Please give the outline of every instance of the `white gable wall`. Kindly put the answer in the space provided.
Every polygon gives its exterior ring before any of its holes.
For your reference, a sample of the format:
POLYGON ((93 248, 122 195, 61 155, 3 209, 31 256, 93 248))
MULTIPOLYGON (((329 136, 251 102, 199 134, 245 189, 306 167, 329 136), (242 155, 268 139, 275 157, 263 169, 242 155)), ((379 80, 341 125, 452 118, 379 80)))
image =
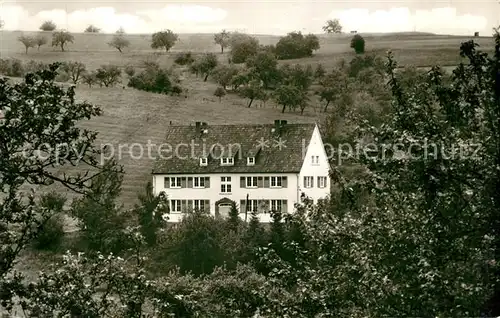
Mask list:
POLYGON ((304 147, 303 151, 304 157, 304 161, 299 176, 299 196, 302 192, 316 203, 318 199, 324 198, 330 194, 330 180, 329 175, 330 167, 327 154, 324 148, 324 146, 318 126, 316 124, 311 139, 303 142, 304 147), (313 184, 312 188, 306 188, 304 181, 305 176, 313 177, 313 184), (322 177, 326 177, 325 188, 318 188, 318 177, 322 177), (318 163, 312 161, 312 157, 318 156, 318 163))

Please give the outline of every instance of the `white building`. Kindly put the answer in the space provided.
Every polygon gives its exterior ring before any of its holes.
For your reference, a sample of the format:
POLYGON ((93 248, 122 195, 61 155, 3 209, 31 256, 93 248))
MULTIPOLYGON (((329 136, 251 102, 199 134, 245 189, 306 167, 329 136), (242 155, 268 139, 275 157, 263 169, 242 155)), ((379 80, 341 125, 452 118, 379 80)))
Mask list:
POLYGON ((166 144, 162 145, 162 159, 156 161, 153 171, 153 187, 156 194, 164 191, 168 198, 170 206, 169 222, 178 222, 185 213, 194 209, 204 210, 214 215, 226 216, 232 203, 236 203, 242 219, 249 218, 251 211, 258 211, 261 222, 270 222, 270 210, 279 210, 293 213, 294 205, 306 197, 316 202, 330 194, 329 163, 318 126, 314 124, 290 124, 282 120, 275 120, 274 124, 254 125, 219 125, 211 126, 197 121, 195 126, 168 126, 166 144))

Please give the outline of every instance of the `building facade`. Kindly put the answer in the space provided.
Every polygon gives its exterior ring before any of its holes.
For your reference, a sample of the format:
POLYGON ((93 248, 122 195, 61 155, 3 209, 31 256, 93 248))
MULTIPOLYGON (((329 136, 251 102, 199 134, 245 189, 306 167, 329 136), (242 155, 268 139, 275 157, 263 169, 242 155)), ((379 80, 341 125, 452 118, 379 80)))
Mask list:
POLYGON ((264 125, 220 125, 210 126, 204 123, 197 122, 195 126, 169 126, 167 130, 167 143, 163 145, 162 158, 156 161, 153 171, 153 187, 155 193, 166 192, 170 207, 169 222, 179 222, 185 214, 193 210, 202 210, 215 215, 227 216, 232 202, 236 203, 241 219, 249 219, 252 211, 257 211, 261 222, 269 222, 271 218, 270 211, 277 210, 285 212, 293 212, 295 204, 307 197, 315 202, 328 196, 330 192, 330 166, 318 126, 314 124, 291 124, 277 119, 274 124, 264 125))

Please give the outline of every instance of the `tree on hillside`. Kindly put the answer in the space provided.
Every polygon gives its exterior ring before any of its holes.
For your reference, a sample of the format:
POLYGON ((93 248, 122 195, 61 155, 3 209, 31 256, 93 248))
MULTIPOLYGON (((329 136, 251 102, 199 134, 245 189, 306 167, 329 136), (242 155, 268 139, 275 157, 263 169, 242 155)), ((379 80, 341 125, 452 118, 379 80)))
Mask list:
POLYGON ((122 50, 130 45, 130 41, 129 40, 125 38, 124 33, 119 33, 119 30, 113 37, 111 41, 107 43, 109 44, 108 45, 115 48, 121 53, 123 53, 122 50))
POLYGON ((214 42, 219 45, 220 45, 221 49, 221 54, 224 53, 224 48, 225 48, 229 45, 230 33, 225 30, 221 30, 223 31, 214 35, 214 42))
POLYGON ((92 72, 87 72, 83 74, 82 73, 81 80, 82 82, 87 85, 88 85, 90 89, 92 86, 93 85, 97 83, 96 72, 94 71, 92 72))
POLYGON ((264 92, 259 80, 252 80, 247 84, 238 88, 238 92, 242 97, 250 99, 249 100, 249 102, 247 106, 250 108, 252 104, 255 99, 259 99, 263 96, 264 92))
POLYGON ((278 62, 274 55, 268 52, 261 52, 247 59, 246 64, 250 71, 254 76, 262 82, 265 89, 276 86, 278 83, 280 76, 278 68, 277 69, 278 62))
POLYGON ((99 33, 101 29, 96 27, 97 26, 91 25, 89 25, 84 31, 84 33, 99 33))
POLYGON ((244 63, 248 58, 257 54, 259 47, 259 42, 256 38, 246 34, 240 33, 232 33, 230 38, 229 43, 231 50, 230 54, 231 62, 237 64, 244 63))
POLYGON ((64 53, 64 46, 68 43, 74 43, 74 36, 70 33, 66 31, 62 30, 60 31, 54 32, 52 38, 52 47, 59 46, 64 53))
POLYGON ((219 65, 211 71, 211 75, 214 81, 225 89, 227 89, 227 86, 231 84, 232 82, 233 77, 237 74, 238 74, 238 68, 233 65, 229 65, 221 64, 223 65, 219 65))
POLYGON ((43 45, 47 44, 48 41, 46 37, 40 34, 36 36, 35 39, 34 38, 37 48, 38 52, 40 48, 43 45))
POLYGON ((324 64, 318 63, 314 73, 314 78, 317 79, 321 80, 326 74, 326 71, 323 65, 324 64))
POLYGON ((217 66, 218 64, 218 60, 216 55, 212 53, 207 53, 200 57, 197 64, 198 65, 198 69, 201 74, 205 76, 203 81, 207 81, 208 77, 211 73, 217 66))
POLYGON ((292 59, 312 56, 314 50, 318 50, 320 47, 319 40, 315 34, 309 34, 305 36, 300 32, 292 32, 287 34, 285 37, 281 37, 276 46, 276 55, 278 59, 292 59))
POLYGON ((173 46, 174 46, 178 39, 178 35, 174 33, 170 30, 165 30, 167 31, 163 31, 157 32, 152 35, 152 39, 151 48, 155 49, 164 48, 167 53, 173 46))
POLYGON ((96 70, 96 75, 95 75, 97 80, 101 86, 103 85, 106 87, 113 86, 120 82, 121 74, 121 70, 118 66, 114 65, 102 65, 101 67, 96 70))
POLYGON ((18 41, 22 43, 25 47, 25 54, 28 54, 28 49, 36 46, 35 40, 33 36, 29 36, 23 35, 18 37, 18 41))
POLYGON ((77 84, 78 82, 86 71, 86 67, 84 63, 75 61, 73 62, 66 62, 62 64, 62 70, 68 74, 73 84, 77 84))
POLYGON ((326 21, 326 25, 322 27, 323 31, 327 33, 342 33, 342 27, 340 23, 339 19, 331 19, 326 21))
POLYGON ((357 54, 361 54, 365 52, 365 41, 363 37, 359 34, 357 34, 353 36, 350 43, 350 47, 353 48, 356 53, 357 54))
POLYGON ((56 25, 53 21, 48 20, 48 21, 43 22, 39 29, 43 31, 53 31, 55 30, 57 26, 56 25))
POLYGON ((298 87, 293 85, 281 85, 274 93, 274 97, 277 104, 282 105, 282 112, 283 114, 288 106, 290 111, 297 109, 295 108, 300 108, 302 114, 304 110, 307 103, 307 93, 298 87))
POLYGON ((222 97, 226 95, 226 92, 224 88, 222 87, 217 87, 215 91, 214 92, 214 96, 218 97, 219 98, 219 102, 220 102, 222 97))

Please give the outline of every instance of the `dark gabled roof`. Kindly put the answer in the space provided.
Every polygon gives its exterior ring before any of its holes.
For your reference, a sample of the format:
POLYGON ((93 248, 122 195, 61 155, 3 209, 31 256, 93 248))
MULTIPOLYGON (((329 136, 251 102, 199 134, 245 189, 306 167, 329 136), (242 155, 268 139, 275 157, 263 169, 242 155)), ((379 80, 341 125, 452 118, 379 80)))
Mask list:
POLYGON ((274 124, 249 125, 217 125, 204 127, 197 133, 195 126, 166 126, 166 145, 162 149, 172 149, 171 153, 162 152, 163 159, 156 160, 152 173, 157 174, 243 173, 297 173, 301 170, 305 148, 308 144, 316 124, 306 124, 287 124, 276 132, 273 132, 274 124), (225 156, 231 153, 234 157, 234 166, 221 166, 220 161, 221 152, 225 156), (247 167, 247 157, 255 157, 255 165, 247 167), (200 166, 200 157, 208 157, 208 166, 200 166), (280 137, 282 141, 282 146, 280 150, 278 142, 280 137), (265 141, 267 146, 262 147, 261 141, 265 141), (207 133, 203 133, 203 128, 207 130, 207 133), (214 150, 210 153, 212 146, 214 150))

